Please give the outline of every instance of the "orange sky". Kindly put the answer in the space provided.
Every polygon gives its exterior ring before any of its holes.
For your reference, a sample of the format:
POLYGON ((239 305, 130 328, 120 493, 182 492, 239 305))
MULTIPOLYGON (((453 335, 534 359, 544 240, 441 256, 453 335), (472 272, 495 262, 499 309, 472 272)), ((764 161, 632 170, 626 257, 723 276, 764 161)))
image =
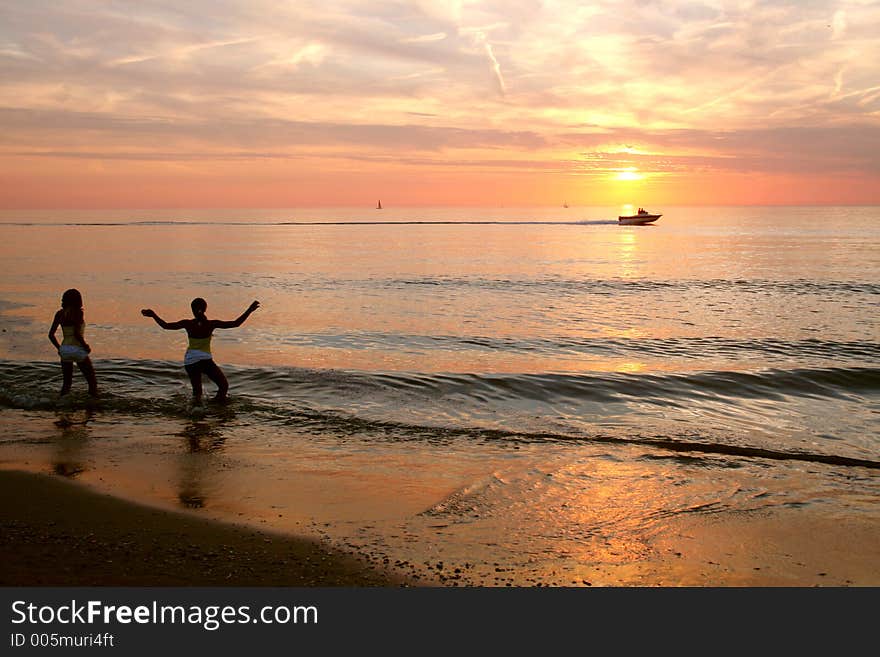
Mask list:
POLYGON ((119 2, 83 1, 75 3, 14 3, 0 8, 0 121, 0 208, 289 207, 303 205, 426 204, 501 205, 720 204, 880 204, 880 4, 863 0, 817 2, 728 0, 632 2, 552 0, 540 3, 484 2, 243 2, 209 3, 119 2))

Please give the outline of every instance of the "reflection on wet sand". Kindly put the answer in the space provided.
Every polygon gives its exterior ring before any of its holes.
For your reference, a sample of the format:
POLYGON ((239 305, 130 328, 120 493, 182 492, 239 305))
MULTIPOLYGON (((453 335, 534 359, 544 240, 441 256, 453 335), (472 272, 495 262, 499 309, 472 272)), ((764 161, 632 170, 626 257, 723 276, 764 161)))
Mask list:
POLYGON ((181 455, 178 491, 178 498, 181 504, 187 508, 195 509, 204 507, 207 499, 204 490, 204 479, 206 468, 205 460, 212 454, 222 450, 226 439, 224 428, 226 417, 219 420, 190 420, 177 435, 185 439, 188 451, 181 455))
POLYGON ((52 470, 55 474, 73 479, 86 470, 84 452, 90 437, 89 422, 94 419, 94 413, 89 407, 81 412, 60 411, 54 424, 59 430, 54 439, 54 446, 55 450, 50 459, 52 470))

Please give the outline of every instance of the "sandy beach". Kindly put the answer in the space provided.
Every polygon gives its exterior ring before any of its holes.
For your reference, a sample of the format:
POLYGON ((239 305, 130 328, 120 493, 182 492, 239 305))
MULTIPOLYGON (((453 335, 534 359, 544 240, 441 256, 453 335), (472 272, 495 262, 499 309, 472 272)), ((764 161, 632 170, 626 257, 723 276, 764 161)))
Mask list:
POLYGON ((404 586, 405 580, 317 542, 210 521, 183 514, 141 506, 90 491, 73 483, 42 475, 5 470, 0 473, 0 494, 5 502, 0 507, 0 586, 404 586))
POLYGON ((512 581, 502 572, 494 581, 472 582, 448 572, 421 573, 391 566, 380 554, 338 550, 318 541, 199 518, 189 513, 144 506, 92 491, 76 483, 46 475, 2 470, 0 487, 5 503, 0 506, 0 586, 273 586, 390 587, 420 585, 561 586, 723 586, 729 587, 880 586, 878 527, 868 519, 831 523, 806 512, 799 516, 756 515, 735 522, 675 521, 652 546, 652 556, 619 553, 615 564, 608 560, 609 548, 595 543, 584 545, 584 562, 605 562, 588 581, 512 581))

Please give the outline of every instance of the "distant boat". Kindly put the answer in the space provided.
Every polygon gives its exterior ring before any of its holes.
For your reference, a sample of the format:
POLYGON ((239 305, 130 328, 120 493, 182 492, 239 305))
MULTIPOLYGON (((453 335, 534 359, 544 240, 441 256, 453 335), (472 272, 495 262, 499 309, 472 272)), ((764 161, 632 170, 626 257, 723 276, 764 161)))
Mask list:
POLYGON ((382 209, 381 199, 377 203, 376 209, 382 209))
POLYGON ((635 215, 621 215, 618 217, 619 225, 645 225, 653 222, 660 218, 663 214, 650 213, 641 208, 635 215))
POLYGON ((568 208, 569 206, 566 200, 563 205, 564 208, 568 208))

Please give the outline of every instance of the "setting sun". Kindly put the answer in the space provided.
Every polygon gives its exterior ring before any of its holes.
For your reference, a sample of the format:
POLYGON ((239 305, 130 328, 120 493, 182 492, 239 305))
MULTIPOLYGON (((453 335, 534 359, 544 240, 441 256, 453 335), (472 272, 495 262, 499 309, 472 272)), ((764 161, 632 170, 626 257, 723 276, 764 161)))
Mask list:
POLYGON ((633 167, 617 172, 615 176, 615 181, 635 181, 642 180, 646 177, 644 175, 638 172, 638 170, 633 167))

